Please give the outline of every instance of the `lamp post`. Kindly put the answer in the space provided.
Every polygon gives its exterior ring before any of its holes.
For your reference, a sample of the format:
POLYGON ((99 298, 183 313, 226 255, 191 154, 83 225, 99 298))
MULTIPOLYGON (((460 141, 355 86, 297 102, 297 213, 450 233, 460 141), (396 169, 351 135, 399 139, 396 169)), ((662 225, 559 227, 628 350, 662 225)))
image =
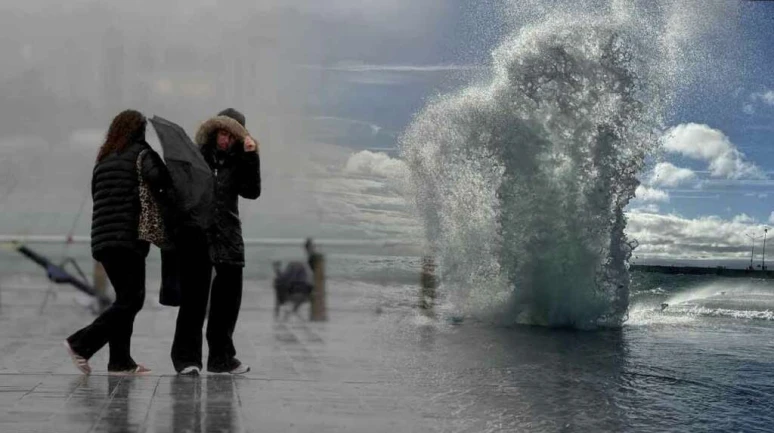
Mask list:
POLYGON ((765 228, 764 229, 764 239, 763 243, 762 260, 762 270, 764 271, 766 270, 765 263, 765 251, 766 237, 768 229, 767 227, 765 228))
POLYGON ((749 234, 745 234, 747 237, 751 239, 752 248, 751 249, 751 253, 750 264, 749 269, 752 270, 754 269, 753 265, 754 251, 754 243, 759 237, 749 234))

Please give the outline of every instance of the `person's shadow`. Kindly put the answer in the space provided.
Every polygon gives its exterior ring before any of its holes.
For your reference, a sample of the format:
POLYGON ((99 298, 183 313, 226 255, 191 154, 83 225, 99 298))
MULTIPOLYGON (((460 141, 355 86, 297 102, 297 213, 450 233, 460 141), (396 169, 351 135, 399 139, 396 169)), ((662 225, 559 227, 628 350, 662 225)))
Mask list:
POLYGON ((229 375, 209 375, 206 381, 206 404, 205 427, 205 432, 230 432, 239 431, 239 418, 235 406, 236 401, 235 394, 237 392, 235 384, 236 379, 229 375))
POLYGON ((171 431, 177 432, 200 433, 207 430, 202 430, 202 380, 198 377, 192 377, 176 375, 171 379, 170 392, 172 399, 172 427, 171 431))

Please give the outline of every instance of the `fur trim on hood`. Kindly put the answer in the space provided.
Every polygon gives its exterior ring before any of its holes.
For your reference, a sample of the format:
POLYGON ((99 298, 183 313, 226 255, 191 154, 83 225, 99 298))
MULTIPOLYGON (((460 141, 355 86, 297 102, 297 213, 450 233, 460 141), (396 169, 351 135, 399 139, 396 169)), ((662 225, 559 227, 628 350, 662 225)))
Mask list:
POLYGON ((248 131, 238 122, 232 118, 227 116, 221 115, 209 119, 202 123, 198 129, 195 136, 195 143, 201 147, 205 145, 213 132, 222 129, 227 131, 237 138, 237 140, 242 141, 249 135, 248 131))

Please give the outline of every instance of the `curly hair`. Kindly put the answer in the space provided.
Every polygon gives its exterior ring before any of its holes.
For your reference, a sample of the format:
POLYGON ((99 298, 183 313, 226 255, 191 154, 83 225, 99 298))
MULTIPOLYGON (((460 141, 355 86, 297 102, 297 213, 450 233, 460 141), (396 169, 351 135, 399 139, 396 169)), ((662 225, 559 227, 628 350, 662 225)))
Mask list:
POLYGON ((100 149, 97 158, 97 162, 101 161, 106 156, 114 152, 121 152, 130 144, 134 141, 144 139, 147 122, 146 118, 139 112, 135 110, 125 110, 117 115, 112 121, 103 144, 100 149))

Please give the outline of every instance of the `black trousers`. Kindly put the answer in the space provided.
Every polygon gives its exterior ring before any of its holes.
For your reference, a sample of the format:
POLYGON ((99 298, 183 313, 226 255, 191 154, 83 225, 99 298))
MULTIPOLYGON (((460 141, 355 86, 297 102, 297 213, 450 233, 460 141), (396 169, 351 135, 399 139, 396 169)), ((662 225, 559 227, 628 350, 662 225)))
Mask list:
POLYGON ((130 344, 135 316, 142 308, 145 297, 145 279, 146 273, 145 258, 133 251, 127 250, 116 250, 106 253, 101 262, 116 293, 116 301, 89 325, 70 336, 66 339, 74 351, 85 358, 89 359, 107 343, 109 347, 109 356, 108 371, 120 371, 135 368, 137 365, 130 355, 130 344))
POLYGON ((186 240, 178 243, 181 292, 181 299, 171 353, 174 368, 178 371, 190 366, 202 367, 202 330, 207 312, 208 299, 210 304, 206 335, 209 348, 208 366, 216 366, 229 361, 237 355, 233 342, 233 335, 241 305, 243 282, 243 268, 239 266, 215 264, 211 262, 206 241, 201 236, 186 236, 186 240))

